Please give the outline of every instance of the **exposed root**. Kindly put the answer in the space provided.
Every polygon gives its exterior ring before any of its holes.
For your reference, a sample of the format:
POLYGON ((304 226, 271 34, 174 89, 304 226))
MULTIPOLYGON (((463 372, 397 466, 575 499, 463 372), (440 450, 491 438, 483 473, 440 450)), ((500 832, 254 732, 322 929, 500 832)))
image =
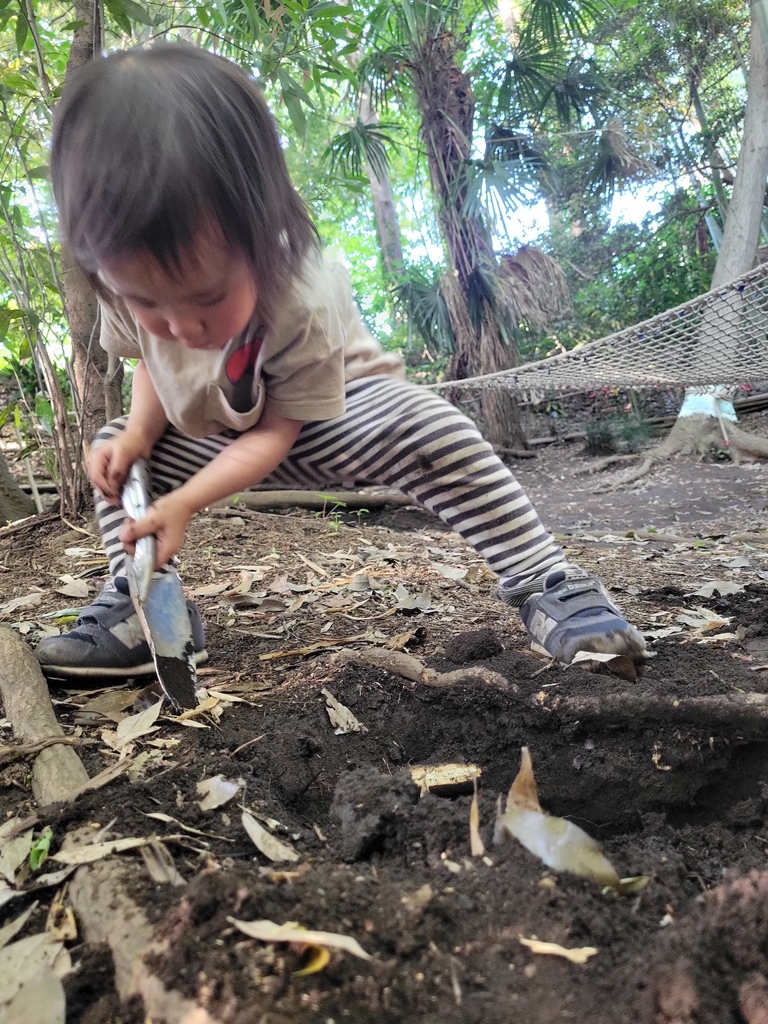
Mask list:
POLYGON ((31 648, 9 626, 0 626, 0 690, 6 714, 11 724, 15 738, 26 744, 34 744, 59 736, 64 741, 45 745, 37 755, 32 772, 32 791, 39 804, 45 805, 68 798, 74 790, 81 788, 89 782, 87 773, 79 757, 66 738, 53 710, 48 686, 31 648))
POLYGON ((114 860, 101 862, 78 870, 69 888, 72 905, 82 925, 86 942, 94 946, 108 945, 114 962, 116 988, 123 1003, 137 996, 141 998, 147 1020, 162 1020, 170 1024, 221 1024, 197 999, 191 999, 166 986, 150 965, 168 949, 170 939, 161 937, 130 894, 138 888, 140 873, 135 866, 114 860))
POLYGON ((473 686, 479 685, 506 690, 510 689, 510 684, 500 673, 481 667, 472 667, 441 673, 427 667, 418 659, 403 652, 374 649, 359 651, 344 648, 336 657, 341 662, 378 667, 411 681, 437 688, 448 688, 462 685, 473 686))
POLYGON ((768 440, 744 431, 736 423, 729 423, 726 427, 730 441, 729 450, 734 448, 743 455, 754 458, 768 458, 768 440))
POLYGON ((620 478, 617 482, 617 486, 627 486, 639 480, 649 474, 655 463, 661 460, 661 456, 657 455, 649 455, 638 468, 629 472, 620 478))
MULTIPOLYGON (((725 453, 737 467, 744 459, 768 458, 768 440, 758 437, 743 430, 733 422, 720 420, 714 416, 696 415, 677 419, 669 434, 659 446, 646 453, 640 465, 619 477, 608 489, 632 485, 649 474, 655 466, 677 454, 695 455, 702 457, 715 450, 725 453)), ((591 466, 589 472, 596 473, 616 464, 637 457, 630 455, 619 455, 606 458, 591 466)))
POLYGON ((602 728, 641 721, 662 721, 666 723, 706 723, 709 728, 735 729, 752 729, 763 733, 768 723, 768 694, 721 694, 702 697, 678 698, 660 696, 653 692, 640 693, 630 691, 598 697, 559 697, 547 704, 548 711, 576 718, 581 724, 599 722, 602 728))
POLYGON ((35 755, 45 748, 55 745, 81 746, 81 742, 79 738, 72 736, 52 736, 54 737, 43 738, 33 743, 13 745, 0 745, 0 767, 35 755))
POLYGON ((637 455, 633 453, 627 454, 616 454, 605 457, 585 468, 577 472, 577 475, 590 475, 602 472, 615 465, 636 459, 637 455))
POLYGON ((483 686, 507 691, 510 687, 509 682, 499 673, 480 666, 476 666, 443 673, 439 673, 429 669, 424 670, 422 681, 425 685, 440 688, 446 688, 458 686, 483 686))

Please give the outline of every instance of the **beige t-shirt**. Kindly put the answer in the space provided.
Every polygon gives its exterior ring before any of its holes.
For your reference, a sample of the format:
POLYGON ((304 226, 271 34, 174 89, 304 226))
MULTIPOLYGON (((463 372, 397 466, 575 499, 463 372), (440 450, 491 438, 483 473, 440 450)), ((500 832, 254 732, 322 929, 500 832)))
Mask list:
POLYGON ((404 375, 403 362, 399 354, 386 352, 365 327, 353 299, 348 275, 343 265, 312 256, 304 273, 275 315, 272 325, 229 341, 223 349, 213 351, 188 349, 176 342, 159 339, 142 328, 122 301, 101 302, 101 346, 110 354, 143 360, 169 421, 188 436, 203 437, 229 429, 245 432, 258 422, 267 402, 271 410, 288 418, 307 421, 326 420, 343 414, 345 407, 344 382, 376 374, 404 375))

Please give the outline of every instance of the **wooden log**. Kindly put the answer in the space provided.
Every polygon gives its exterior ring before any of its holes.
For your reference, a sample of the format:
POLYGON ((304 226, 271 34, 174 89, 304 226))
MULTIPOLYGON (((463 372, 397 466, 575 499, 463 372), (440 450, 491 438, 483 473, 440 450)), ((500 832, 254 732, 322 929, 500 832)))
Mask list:
MULTIPOLYGON (((15 737, 23 743, 32 744, 58 736, 64 737, 64 732, 53 711, 48 686, 32 650, 10 626, 0 626, 0 694, 15 737)), ((43 748, 35 759, 32 776, 32 789, 35 799, 43 806, 66 798, 69 794, 89 781, 87 773, 76 751, 70 745, 56 744, 43 748)))
POLYGON ((331 512, 335 511, 354 510, 411 505, 417 504, 413 499, 398 491, 372 492, 340 490, 321 492, 306 490, 274 490, 266 489, 240 492, 221 502, 216 503, 212 508, 236 506, 240 505, 252 509, 262 509, 292 507, 299 507, 331 512))
POLYGON ((141 998, 146 1019, 171 1024, 219 1024, 218 1020, 194 1001, 171 989, 147 966, 146 957, 161 954, 168 948, 168 940, 159 938, 142 909, 128 894, 138 888, 140 871, 134 865, 111 859, 78 869, 70 884, 69 896, 87 942, 94 945, 107 945, 113 957, 116 989, 123 1003, 136 996, 141 998))

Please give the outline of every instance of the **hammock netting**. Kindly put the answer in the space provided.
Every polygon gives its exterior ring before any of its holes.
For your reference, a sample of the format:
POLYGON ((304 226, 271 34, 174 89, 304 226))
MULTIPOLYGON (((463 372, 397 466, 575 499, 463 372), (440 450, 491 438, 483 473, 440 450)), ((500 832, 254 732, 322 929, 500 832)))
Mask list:
POLYGON ((768 262, 729 283, 637 325, 579 346, 571 351, 510 369, 431 386, 440 389, 502 389, 520 391, 582 391, 606 386, 639 389, 666 387, 696 388, 717 385, 741 386, 750 382, 768 380, 768 262))

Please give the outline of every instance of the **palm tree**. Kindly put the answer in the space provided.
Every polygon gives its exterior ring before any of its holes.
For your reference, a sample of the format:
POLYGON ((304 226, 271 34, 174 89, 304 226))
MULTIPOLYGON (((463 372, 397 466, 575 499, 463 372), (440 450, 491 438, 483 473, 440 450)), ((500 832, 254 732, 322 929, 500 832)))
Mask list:
MULTIPOLYGON (((417 108, 436 214, 444 241, 447 269, 440 286, 454 345, 454 374, 462 378, 515 366, 520 362, 514 335, 526 307, 534 306, 520 276, 505 274, 494 247, 491 218, 480 197, 492 193, 502 203, 533 182, 542 166, 517 148, 521 134, 510 127, 509 107, 515 106, 518 119, 533 109, 552 105, 566 116, 574 106, 584 105, 582 80, 569 75, 567 40, 580 33, 598 8, 590 0, 577 4, 569 0, 531 0, 524 10, 526 29, 521 35, 508 21, 503 27, 516 44, 515 55, 488 68, 481 84, 487 107, 495 106, 502 124, 489 126, 483 159, 474 159, 477 102, 472 77, 465 67, 467 49, 479 38, 475 23, 481 22, 499 36, 495 13, 473 0, 448 0, 447 4, 420 0, 391 0, 372 12, 369 55, 360 63, 360 73, 380 103, 393 88, 400 98, 410 91, 417 108)), ((480 400, 486 436, 495 444, 524 444, 515 399, 507 392, 483 391, 480 400)), ((507 41, 494 40, 497 55, 506 51, 507 41)), ((551 281, 552 266, 546 268, 551 281)))

